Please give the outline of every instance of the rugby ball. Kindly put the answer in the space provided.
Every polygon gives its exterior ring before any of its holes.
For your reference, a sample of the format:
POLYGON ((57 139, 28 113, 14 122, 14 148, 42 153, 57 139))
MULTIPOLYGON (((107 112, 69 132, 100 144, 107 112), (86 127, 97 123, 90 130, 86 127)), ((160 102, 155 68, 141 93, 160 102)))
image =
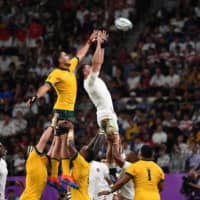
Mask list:
POLYGON ((127 31, 131 29, 132 29, 133 25, 131 21, 127 18, 121 17, 117 18, 116 17, 114 24, 115 22, 115 26, 118 30, 123 31, 127 31))

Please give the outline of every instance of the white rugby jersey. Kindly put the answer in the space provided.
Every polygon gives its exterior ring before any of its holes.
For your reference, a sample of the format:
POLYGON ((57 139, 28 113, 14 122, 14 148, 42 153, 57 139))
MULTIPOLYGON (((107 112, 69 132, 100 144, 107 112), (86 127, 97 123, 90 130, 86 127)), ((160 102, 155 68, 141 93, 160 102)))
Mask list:
MULTIPOLYGON (((121 187, 120 192, 123 197, 127 199, 131 199, 130 200, 134 199, 135 193, 134 188, 134 184, 132 180, 129 180, 125 185, 121 187)), ((126 161, 125 162, 121 170, 121 173, 119 174, 124 174, 127 168, 131 163, 126 161)))
POLYGON ((94 161, 93 160, 90 164, 90 168, 89 183, 89 192, 91 200, 112 200, 113 194, 112 194, 105 196, 98 196, 98 193, 109 188, 109 186, 105 178, 109 178, 109 170, 106 164, 100 162, 94 161))
POLYGON ((106 116, 114 113, 114 110, 111 95, 106 85, 102 79, 98 77, 99 73, 100 72, 91 72, 88 76, 84 81, 84 87, 89 96, 89 97, 95 106, 97 110, 97 118, 100 119, 106 116))
POLYGON ((0 200, 5 200, 5 189, 6 183, 8 172, 6 161, 4 159, 0 158, 0 200))

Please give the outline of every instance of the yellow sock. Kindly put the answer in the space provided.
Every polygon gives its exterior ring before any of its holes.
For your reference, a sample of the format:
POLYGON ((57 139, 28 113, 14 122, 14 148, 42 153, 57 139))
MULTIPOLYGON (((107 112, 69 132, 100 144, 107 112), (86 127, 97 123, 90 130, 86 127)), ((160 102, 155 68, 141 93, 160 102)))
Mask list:
POLYGON ((70 160, 68 159, 62 159, 61 163, 62 161, 62 175, 65 176, 69 176, 70 174, 70 160))
POLYGON ((57 178, 58 177, 58 173, 59 165, 60 161, 54 158, 51 158, 51 176, 57 178))

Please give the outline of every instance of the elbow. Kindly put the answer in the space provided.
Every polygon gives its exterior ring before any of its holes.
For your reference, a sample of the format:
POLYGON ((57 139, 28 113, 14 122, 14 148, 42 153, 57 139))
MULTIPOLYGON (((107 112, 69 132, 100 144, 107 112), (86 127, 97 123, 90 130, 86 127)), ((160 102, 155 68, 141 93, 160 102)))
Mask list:
POLYGON ((159 192, 163 191, 164 187, 164 183, 162 182, 160 182, 158 186, 159 192))

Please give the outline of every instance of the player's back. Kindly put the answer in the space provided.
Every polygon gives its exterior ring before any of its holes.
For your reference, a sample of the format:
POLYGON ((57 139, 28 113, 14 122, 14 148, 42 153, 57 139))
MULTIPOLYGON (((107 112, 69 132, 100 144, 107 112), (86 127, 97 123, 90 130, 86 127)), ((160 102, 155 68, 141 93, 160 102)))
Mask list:
POLYGON ((25 189, 20 199, 21 200, 29 199, 30 200, 39 200, 46 184, 47 179, 47 175, 46 158, 43 159, 42 155, 41 155, 34 149, 30 154, 27 160, 26 167, 26 178, 25 189))
POLYGON ((159 192, 158 185, 160 181, 164 180, 164 174, 162 170, 156 163, 152 161, 148 161, 140 160, 133 164, 128 167, 127 172, 129 174, 134 177, 133 178, 135 186, 135 200, 160 200, 160 196, 159 192))
POLYGON ((100 191, 105 189, 106 190, 109 186, 108 181, 107 183, 106 179, 109 179, 109 170, 106 164, 100 162, 94 161, 93 160, 90 164, 90 168, 89 185, 89 191, 91 199, 110 199, 108 200, 112 199, 113 195, 111 194, 103 198, 98 196, 98 194, 100 191))
POLYGON ((88 187, 89 183, 89 174, 90 166, 88 162, 79 154, 77 154, 72 162, 73 162, 72 176, 73 176, 76 182, 79 186, 79 190, 71 188, 70 189, 72 200, 77 200, 81 199, 88 200, 90 199, 89 194, 88 187))

